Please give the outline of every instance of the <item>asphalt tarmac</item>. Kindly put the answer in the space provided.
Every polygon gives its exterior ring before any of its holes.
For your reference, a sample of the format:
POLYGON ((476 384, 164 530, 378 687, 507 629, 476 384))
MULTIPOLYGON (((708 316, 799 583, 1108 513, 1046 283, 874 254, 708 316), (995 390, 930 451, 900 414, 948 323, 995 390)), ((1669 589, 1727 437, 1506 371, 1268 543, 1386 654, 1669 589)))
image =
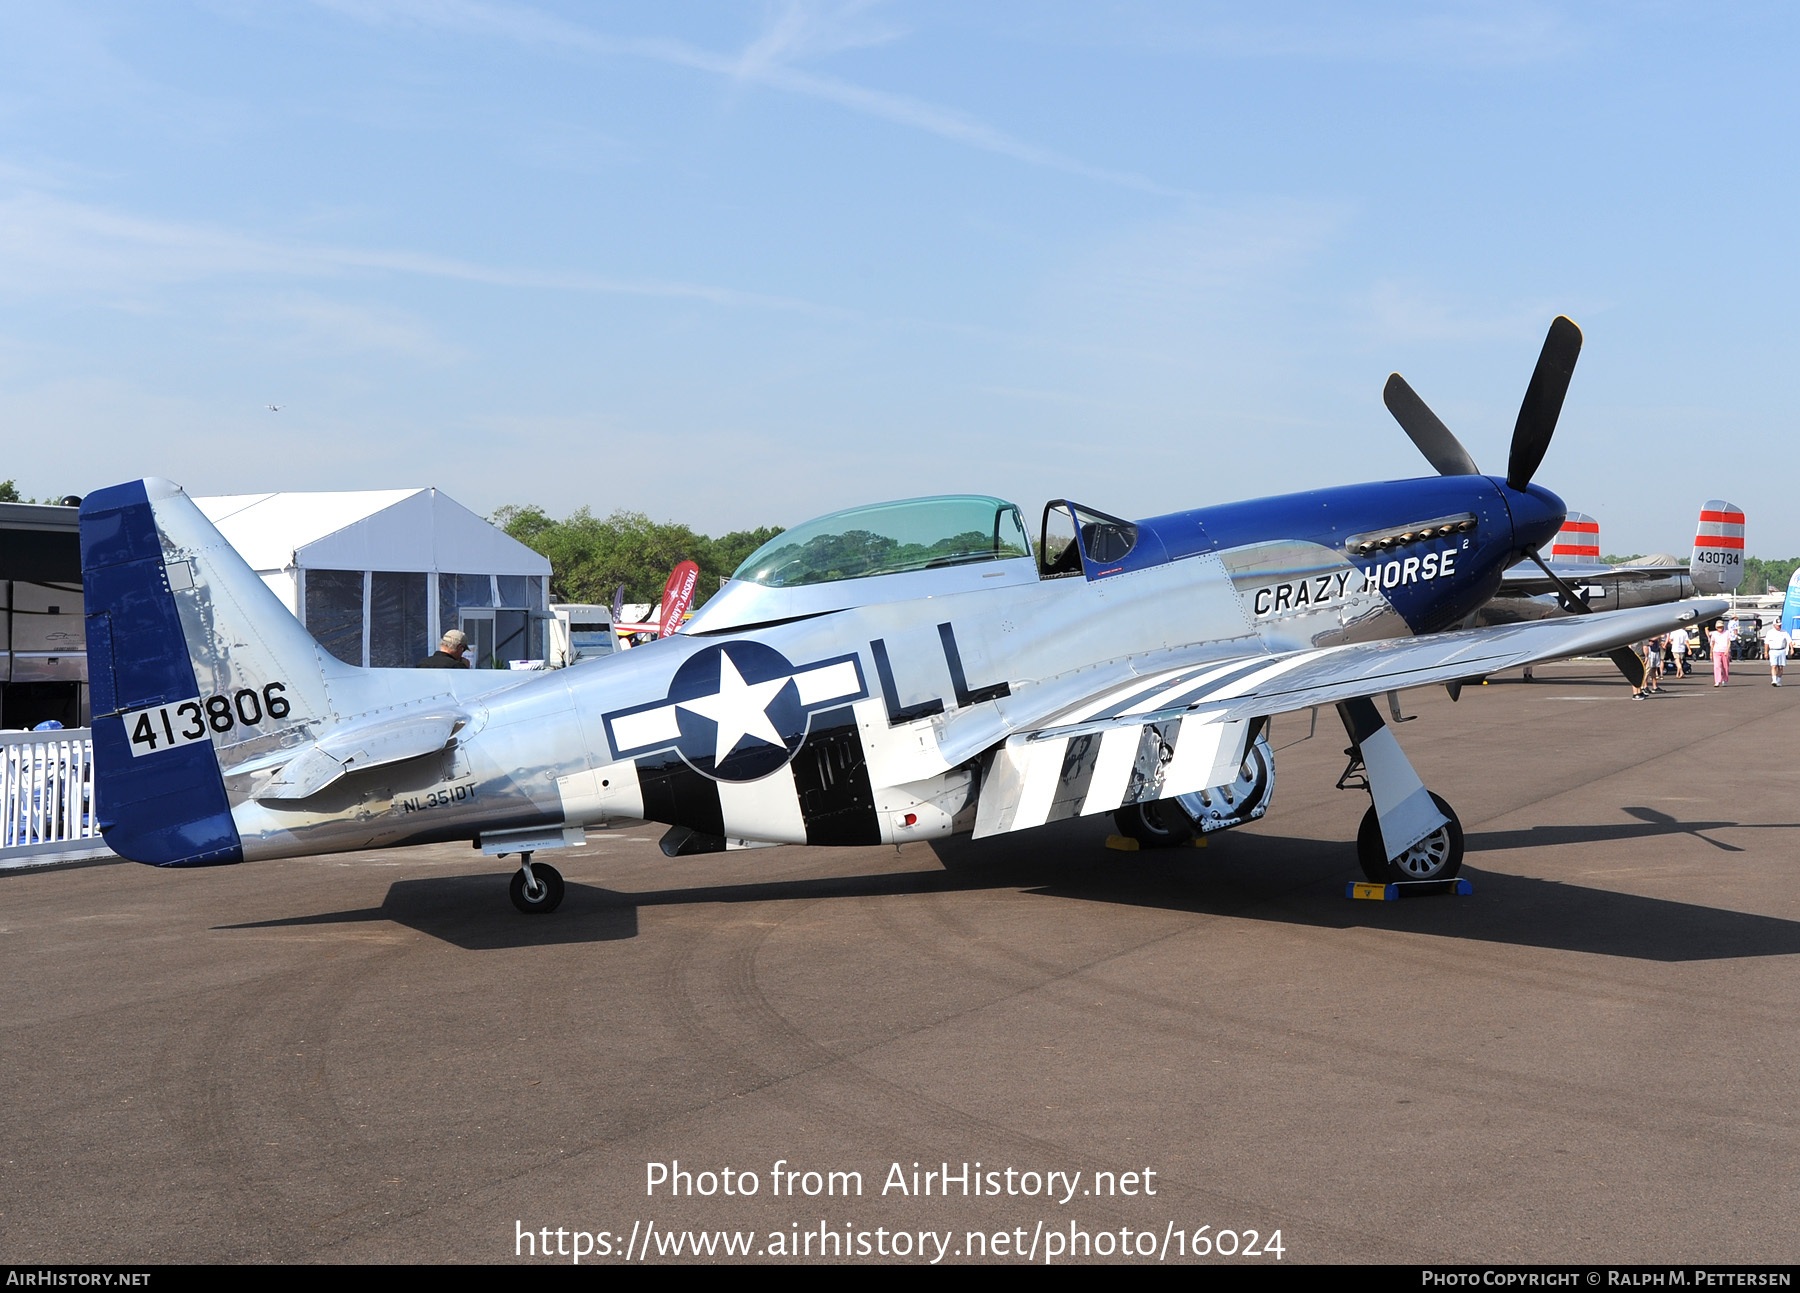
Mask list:
POLYGON ((1334 791, 1346 740, 1333 712, 1276 720, 1277 788, 1268 818, 1190 851, 1109 851, 1105 818, 987 841, 854 849, 775 848, 671 861, 655 847, 662 828, 624 822, 553 858, 569 881, 561 911, 527 919, 506 898, 511 865, 452 845, 171 873, 123 863, 1 874, 0 1247, 11 1262, 441 1262, 574 1261, 674 1260, 668 1245, 722 1232, 765 1260, 793 1246, 868 1261, 1028 1259, 1192 1260, 1194 1245, 1281 1250, 1232 1262, 1792 1262, 1800 1257, 1800 885, 1799 684, 1777 691, 1747 662, 1722 692, 1698 675, 1637 703, 1607 665, 1540 667, 1538 682, 1405 693, 1401 744, 1465 825, 1472 896, 1383 903, 1346 900, 1365 795, 1334 791))

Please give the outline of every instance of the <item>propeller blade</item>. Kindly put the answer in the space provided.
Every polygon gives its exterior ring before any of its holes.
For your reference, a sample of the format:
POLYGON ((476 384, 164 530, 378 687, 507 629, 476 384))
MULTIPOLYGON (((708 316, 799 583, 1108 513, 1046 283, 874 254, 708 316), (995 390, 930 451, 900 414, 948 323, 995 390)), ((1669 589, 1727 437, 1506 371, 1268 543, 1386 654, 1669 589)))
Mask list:
POLYGON ((1387 380, 1383 395, 1385 405, 1432 466, 1442 475, 1480 475, 1479 470, 1463 445, 1397 372, 1387 380))
MULTIPOLYGON (((1567 612, 1574 615, 1594 613, 1592 607, 1569 585, 1548 566, 1535 550, 1526 554, 1548 577, 1557 591, 1559 600, 1567 612)), ((1627 645, 1608 651, 1608 656, 1637 691, 1645 684, 1645 665, 1643 659, 1627 645)))
POLYGON ((1566 612, 1573 615, 1592 614, 1592 607, 1565 581, 1544 562, 1537 551, 1533 550, 1526 555, 1540 568, 1556 589, 1559 601, 1566 612))
POLYGON ((1628 646, 1621 646, 1608 652, 1609 657, 1635 689, 1642 690, 1646 679, 1646 667, 1643 659, 1628 646))
POLYGON ((1527 486, 1546 453, 1557 423, 1582 343, 1582 335, 1578 327, 1566 317, 1558 316, 1552 323, 1520 409, 1512 442, 1506 482, 1509 488, 1522 491, 1527 486))

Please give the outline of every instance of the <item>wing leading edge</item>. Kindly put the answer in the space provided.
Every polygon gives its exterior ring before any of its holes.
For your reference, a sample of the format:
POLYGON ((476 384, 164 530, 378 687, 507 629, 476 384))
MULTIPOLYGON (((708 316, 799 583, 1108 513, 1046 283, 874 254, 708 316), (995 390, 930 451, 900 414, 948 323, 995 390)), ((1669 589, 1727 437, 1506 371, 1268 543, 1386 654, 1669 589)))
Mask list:
POLYGON ((1723 612, 1728 604, 1710 599, 1588 615, 1219 661, 1133 681, 1052 716, 1041 726, 1013 734, 997 750, 982 787, 974 834, 977 838, 1210 788, 1230 781, 1243 759, 1254 719, 1413 687, 1470 680, 1508 668, 1616 648, 1723 612))
MULTIPOLYGON (((1552 568, 1566 583, 1575 585, 1605 583, 1636 583, 1689 573, 1688 568, 1680 565, 1633 566, 1629 565, 1573 565, 1553 563, 1552 568)), ((1527 562, 1508 568, 1503 575, 1499 595, 1505 597, 1520 597, 1553 594, 1556 590, 1554 583, 1535 566, 1527 562)))

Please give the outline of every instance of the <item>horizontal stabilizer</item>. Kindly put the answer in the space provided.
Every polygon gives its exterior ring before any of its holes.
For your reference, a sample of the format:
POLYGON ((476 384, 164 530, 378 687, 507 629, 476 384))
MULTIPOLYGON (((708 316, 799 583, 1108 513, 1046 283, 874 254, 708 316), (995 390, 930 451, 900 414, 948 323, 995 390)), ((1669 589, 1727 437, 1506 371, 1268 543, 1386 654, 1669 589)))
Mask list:
MULTIPOLYGON (((311 797, 348 774, 446 750, 468 718, 462 712, 441 710, 386 718, 333 729, 326 737, 290 757, 273 779, 254 793, 257 800, 299 800, 311 797)), ((248 764, 226 770, 226 775, 257 770, 248 764)))

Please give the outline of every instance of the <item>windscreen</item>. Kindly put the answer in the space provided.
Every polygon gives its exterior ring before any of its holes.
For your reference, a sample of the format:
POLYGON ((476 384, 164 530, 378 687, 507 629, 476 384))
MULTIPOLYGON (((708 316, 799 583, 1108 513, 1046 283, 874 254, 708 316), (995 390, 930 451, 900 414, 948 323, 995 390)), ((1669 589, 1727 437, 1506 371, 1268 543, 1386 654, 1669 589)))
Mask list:
POLYGON ((788 587, 1029 556, 1030 548, 1018 509, 1004 500, 985 496, 941 496, 850 509, 824 516, 784 532, 752 554, 738 569, 733 577, 769 587, 788 587))

